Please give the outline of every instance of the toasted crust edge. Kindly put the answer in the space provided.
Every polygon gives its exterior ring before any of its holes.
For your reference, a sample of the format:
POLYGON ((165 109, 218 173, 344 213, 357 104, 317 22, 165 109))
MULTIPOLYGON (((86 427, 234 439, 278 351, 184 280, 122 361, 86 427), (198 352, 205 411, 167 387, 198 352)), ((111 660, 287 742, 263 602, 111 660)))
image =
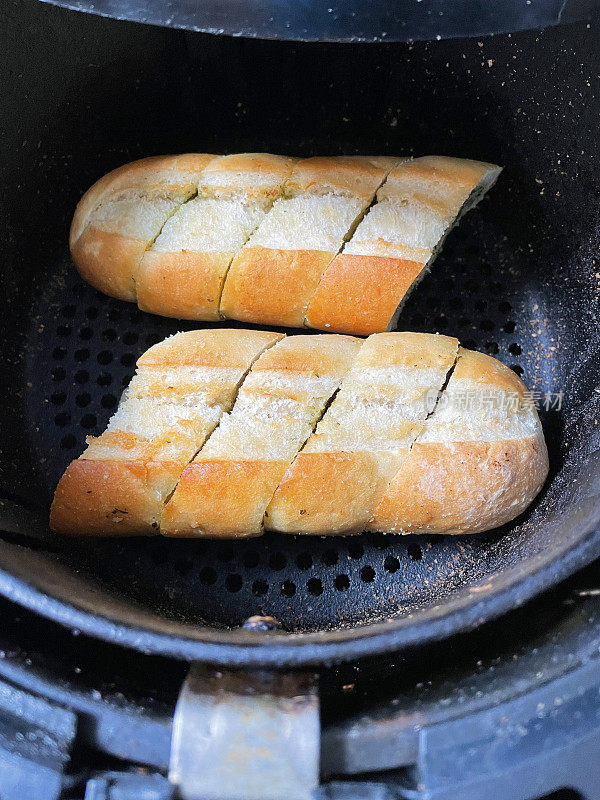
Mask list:
POLYGON ((88 225, 71 249, 73 261, 81 277, 98 290, 110 296, 123 300, 134 302, 136 298, 134 273, 146 249, 145 241, 101 230, 92 225, 88 225))
MULTIPOLYGON (((385 474, 375 453, 359 452, 300 452, 284 475, 267 509, 264 528, 285 533, 308 535, 349 535, 362 533, 368 523, 374 508, 381 498, 389 482, 390 476, 385 474)), ((403 455, 398 454, 388 460, 388 467, 394 462, 397 469, 408 450, 403 455)))
POLYGON ((336 253, 311 250, 282 250, 256 246, 242 248, 234 258, 226 278, 221 297, 220 311, 223 317, 256 323, 302 327, 306 308, 323 272, 336 253))
POLYGON ((51 508, 50 527, 55 532, 68 535, 113 536, 138 535, 149 535, 157 533, 164 499, 174 487, 186 463, 79 459, 71 462, 59 482, 51 508))
POLYGON ((137 362, 137 366, 168 366, 242 367, 248 370, 256 359, 277 342, 285 338, 285 334, 270 331, 219 328, 203 328, 175 334, 152 346, 141 355, 137 362))
POLYGON ((306 312, 305 324, 314 328, 363 335, 384 332, 402 299, 426 265, 410 260, 377 256, 365 256, 340 253, 328 265, 311 299, 306 312))
POLYGON ((138 307, 142 310, 174 318, 203 321, 213 321, 221 319, 219 308, 219 300, 225 276, 234 254, 223 252, 212 252, 208 253, 188 252, 168 253, 149 250, 144 253, 136 279, 138 307))
POLYGON ((481 532, 499 527, 521 514, 530 504, 541 489, 548 473, 548 454, 542 434, 524 439, 481 442, 454 442, 416 443, 406 461, 392 481, 384 497, 369 523, 369 530, 396 533, 464 534, 481 532))
POLYGON ((194 461, 187 465, 182 474, 177 488, 165 507, 161 524, 161 533, 166 536, 224 538, 243 538, 257 536, 262 533, 262 523, 264 511, 286 468, 288 462, 260 460, 218 460, 194 461))

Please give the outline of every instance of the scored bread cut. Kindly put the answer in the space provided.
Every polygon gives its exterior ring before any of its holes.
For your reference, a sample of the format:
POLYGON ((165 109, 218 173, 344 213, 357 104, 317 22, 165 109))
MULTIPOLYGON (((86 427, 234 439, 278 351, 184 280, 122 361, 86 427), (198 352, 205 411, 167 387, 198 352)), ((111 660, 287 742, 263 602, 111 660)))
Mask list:
POLYGON ((536 408, 521 379, 491 356, 464 350, 453 337, 411 333, 382 333, 363 340, 343 335, 283 335, 258 331, 208 330, 175 335, 150 349, 138 362, 138 369, 106 431, 98 438, 89 438, 86 452, 70 464, 58 485, 51 512, 51 527, 60 533, 102 535, 162 533, 171 536, 236 538, 259 535, 265 528, 288 533, 322 535, 357 533, 364 529, 389 533, 473 533, 501 525, 522 513, 541 488, 548 472, 547 452, 536 408))
POLYGON ((215 320, 220 318, 219 305, 225 275, 234 256, 264 219, 293 168, 294 159, 262 153, 245 153, 214 158, 206 167, 200 177, 197 196, 184 204, 168 219, 157 238, 143 256, 137 278, 137 300, 140 309, 164 315, 196 320, 215 320))
POLYGON ((403 161, 393 169, 377 193, 377 201, 364 217, 351 238, 327 267, 312 297, 306 313, 306 324, 311 327, 367 335, 393 326, 410 291, 429 269, 447 234, 463 214, 475 205, 496 180, 501 170, 496 165, 463 159, 430 156, 403 161))
POLYGON ((284 188, 284 196, 276 201, 272 209, 234 259, 226 279, 221 300, 221 312, 225 317, 252 322, 303 327, 307 307, 323 272, 350 235, 389 171, 399 159, 358 157, 308 158, 297 163, 284 188))
POLYGON ((215 329, 176 334, 148 350, 138 361, 138 369, 105 432, 97 438, 89 437, 86 451, 69 465, 58 486, 51 511, 51 525, 54 530, 69 534, 125 535, 158 532, 163 507, 187 463, 191 460, 218 423, 222 414, 231 408, 239 385, 255 359, 280 339, 280 333, 215 329))
POLYGON ((176 211, 179 206, 196 193, 200 174, 214 157, 208 154, 184 154, 143 159, 119 168, 100 179, 83 197, 76 210, 70 231, 70 245, 72 256, 80 274, 97 289, 120 299, 136 301, 135 277, 144 253, 158 235, 167 219, 176 211))
POLYGON ((312 435, 285 474, 267 510, 266 528, 291 533, 328 535, 358 533, 364 530, 394 476, 409 453, 411 445, 424 428, 425 420, 457 358, 458 341, 451 337, 403 332, 373 335, 365 342, 334 400, 312 435))
POLYGON ((351 365, 361 345, 361 340, 345 336, 314 335, 286 337, 258 359, 241 387, 233 410, 223 417, 219 426, 193 461, 185 468, 175 492, 165 507, 161 528, 162 534, 179 536, 242 537, 259 535, 262 531, 264 513, 282 476, 310 434, 328 402, 351 365))
POLYGON ((474 533, 500 526, 522 513, 541 488, 548 472, 548 454, 540 422, 529 392, 516 374, 500 362, 486 355, 461 348, 456 366, 443 395, 372 517, 369 529, 403 533, 474 533))

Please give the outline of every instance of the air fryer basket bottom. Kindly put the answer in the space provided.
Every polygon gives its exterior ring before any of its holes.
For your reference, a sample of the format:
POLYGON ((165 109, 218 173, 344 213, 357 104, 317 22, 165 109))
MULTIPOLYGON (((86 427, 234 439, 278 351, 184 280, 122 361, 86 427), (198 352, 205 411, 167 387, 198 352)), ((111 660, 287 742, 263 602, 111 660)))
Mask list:
MULTIPOLYGON (((516 560, 521 549, 536 549, 528 540, 543 524, 551 504, 551 491, 531 514, 505 530, 469 537, 427 537, 368 535, 324 538, 296 537, 268 534, 258 539, 227 542, 162 539, 55 539, 53 547, 68 564, 99 579, 106 588, 131 598, 161 614, 211 626, 236 627, 255 614, 274 616, 288 631, 314 631, 381 621, 438 603, 463 584, 481 583, 516 560)), ((178 330, 194 328, 194 324, 156 317, 96 292, 78 277, 65 254, 33 308, 25 373, 28 420, 26 457, 34 463, 39 483, 35 494, 48 500, 67 462, 83 450, 86 435, 102 432, 134 370, 137 357, 151 344, 178 330)), ((551 408, 541 413, 550 432, 560 419, 560 359, 555 356, 561 344, 554 332, 545 293, 522 288, 514 262, 507 259, 508 243, 503 253, 485 205, 452 234, 442 257, 403 310, 401 328, 458 333, 464 345, 496 355, 514 368, 551 408)))

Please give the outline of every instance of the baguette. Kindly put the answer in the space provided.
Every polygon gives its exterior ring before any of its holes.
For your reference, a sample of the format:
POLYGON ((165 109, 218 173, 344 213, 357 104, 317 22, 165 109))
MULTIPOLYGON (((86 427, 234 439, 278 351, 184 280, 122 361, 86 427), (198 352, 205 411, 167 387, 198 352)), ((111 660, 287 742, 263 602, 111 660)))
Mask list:
POLYGON ((394 324, 409 292, 429 269, 450 228, 494 183, 501 169, 487 163, 441 157, 399 158, 361 156, 299 159, 253 153, 226 156, 190 155, 147 159, 122 167, 99 180, 81 199, 72 222, 70 245, 74 262, 82 276, 101 291, 124 300, 137 301, 140 309, 168 316, 196 320, 216 320, 222 317, 257 323, 314 328, 361 335, 384 331, 394 324))
POLYGON ((281 338, 280 334, 256 331, 240 331, 217 329, 177 334, 154 346, 139 359, 137 371, 106 431, 98 438, 89 437, 86 451, 69 465, 57 488, 51 510, 51 528, 67 534, 111 535, 146 534, 158 531, 164 504, 176 485, 183 470, 216 426, 222 414, 231 408, 239 385, 255 359, 281 338))
POLYGON ((68 467, 57 488, 51 512, 51 528, 59 533, 100 535, 149 534, 237 538, 259 535, 265 529, 298 534, 354 534, 366 529, 390 533, 473 533, 501 525, 523 512, 541 488, 548 471, 548 456, 538 416, 524 384, 511 370, 489 356, 464 350, 452 337, 409 333, 383 333, 361 340, 342 335, 288 336, 255 331, 212 330, 179 334, 154 347, 140 358, 137 372, 106 432, 89 442, 87 451, 68 467))

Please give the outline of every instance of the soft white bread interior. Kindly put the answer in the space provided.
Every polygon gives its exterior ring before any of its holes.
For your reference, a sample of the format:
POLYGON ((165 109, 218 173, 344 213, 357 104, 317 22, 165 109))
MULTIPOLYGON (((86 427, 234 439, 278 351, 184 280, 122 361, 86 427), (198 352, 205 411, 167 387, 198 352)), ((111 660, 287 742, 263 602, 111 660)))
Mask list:
POLYGON ((513 371, 489 356, 460 348, 458 360, 447 387, 404 463, 392 481, 370 523, 370 529, 404 533, 473 533, 500 526, 522 513, 542 487, 548 472, 548 455, 539 418, 526 387, 513 371))
POLYGON ((242 537, 259 535, 262 531, 265 511, 285 471, 313 430, 325 407, 353 362, 362 342, 352 337, 319 335, 287 337, 260 357, 243 383, 232 411, 223 417, 220 424, 191 464, 186 467, 175 491, 165 508, 161 528, 162 534, 179 536, 242 537))
POLYGON ((88 447, 81 457, 71 463, 58 485, 51 511, 51 524, 54 530, 69 534, 125 535, 157 532, 164 504, 173 490, 182 471, 217 425, 222 414, 231 408, 239 385, 255 359, 281 338, 280 334, 256 331, 238 331, 222 329, 198 331, 178 334, 151 348, 138 360, 138 369, 105 432, 98 438, 88 438, 88 447))
POLYGON ((474 206, 496 180, 501 170, 494 165, 469 160, 430 156, 403 161, 392 170, 377 193, 377 202, 371 207, 342 251, 328 266, 317 287, 306 312, 306 325, 335 331, 368 334, 378 332, 394 325, 402 305, 410 291, 429 269, 447 234, 465 212, 474 206))
POLYGON ((388 172, 399 159, 358 157, 309 158, 298 162, 284 187, 283 197, 276 201, 272 209, 234 259, 226 279, 221 301, 221 313, 226 317, 265 324, 303 325, 306 309, 323 272, 355 228, 388 172))
POLYGON ((232 259, 263 220, 279 194, 294 165, 294 159, 269 154, 245 153, 214 158, 201 173, 197 196, 184 204, 168 219, 157 238, 143 256, 136 280, 138 305, 140 309, 168 316, 199 320, 219 320, 219 305, 224 279, 232 259))
POLYGON ((358 533, 364 530, 394 476, 407 456, 415 439, 423 430, 426 417, 456 360, 459 341, 449 337, 405 332, 374 335, 366 340, 335 398, 312 435, 286 472, 267 510, 266 528, 285 532, 323 535, 358 533))
POLYGON ((166 221, 185 201, 196 193, 201 172, 214 157, 207 154, 186 154, 145 159, 126 165, 108 174, 90 188, 78 205, 71 228, 70 246, 74 261, 81 275, 97 289, 124 300, 136 301, 135 277, 144 253, 159 234, 166 221))

